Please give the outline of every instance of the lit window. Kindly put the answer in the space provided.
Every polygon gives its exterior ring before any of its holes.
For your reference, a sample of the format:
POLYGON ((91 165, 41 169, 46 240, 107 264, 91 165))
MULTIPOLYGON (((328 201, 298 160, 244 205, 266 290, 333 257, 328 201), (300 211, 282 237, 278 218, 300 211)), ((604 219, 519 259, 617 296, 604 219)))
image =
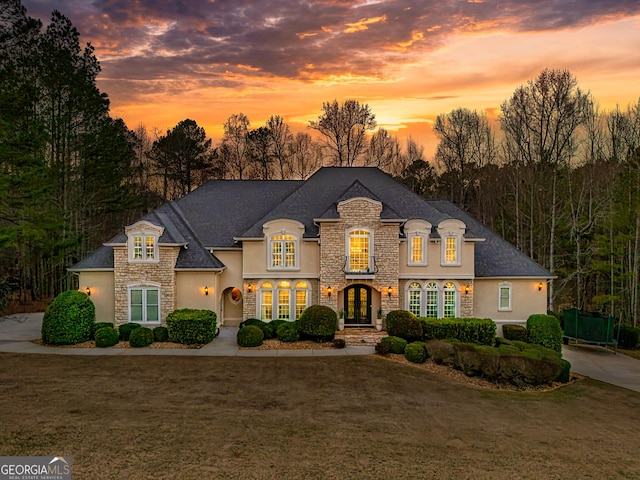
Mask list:
POLYGON ((426 309, 425 313, 427 318, 438 318, 438 286, 435 282, 430 282, 426 287, 426 309))
POLYGON ((350 272, 367 272, 371 271, 370 266, 370 232, 363 229, 357 229, 349 232, 349 254, 348 267, 350 272))
POLYGON ((286 281, 283 281, 278 284, 278 319, 288 320, 290 316, 290 298, 291 294, 290 289, 290 283, 286 281))
POLYGON ((457 237, 445 237, 445 263, 452 264, 458 263, 457 248, 457 237))
POLYGON ((137 287, 130 289, 129 320, 131 322, 160 322, 159 301, 159 290, 156 288, 141 288, 137 287))
POLYGON ((260 313, 260 318, 265 321, 270 321, 275 319, 290 320, 298 319, 300 315, 308 306, 309 290, 307 281, 297 281, 294 286, 289 280, 281 280, 274 289, 273 283, 268 281, 262 282, 259 289, 259 302, 258 309, 260 313))
POLYGON ((296 284, 295 300, 295 319, 297 320, 300 316, 303 311, 307 308, 307 294, 308 288, 307 283, 303 281, 296 284))
POLYGON ((295 236, 286 234, 279 234, 271 237, 271 267, 276 268, 296 268, 296 242, 297 238, 295 236))
POLYGON ((421 316, 422 289, 420 284, 416 282, 409 284, 408 299, 408 310, 412 313, 417 316, 421 316))
POLYGON ((424 263, 424 238, 421 236, 412 236, 411 239, 411 263, 419 264, 424 263))
POLYGON ((264 282, 261 286, 260 293, 261 305, 261 309, 260 314, 262 320, 271 320, 273 313, 273 288, 272 284, 268 282, 264 282))
POLYGON ((456 315, 456 300, 457 294, 456 289, 454 284, 450 282, 447 282, 444 287, 444 318, 454 318, 456 315))
POLYGON ((155 246, 156 240, 155 236, 151 236, 135 235, 133 238, 133 260, 155 260, 155 246))
POLYGON ((498 310, 503 311, 509 311, 512 309, 511 304, 511 285, 499 285, 499 303, 498 310))

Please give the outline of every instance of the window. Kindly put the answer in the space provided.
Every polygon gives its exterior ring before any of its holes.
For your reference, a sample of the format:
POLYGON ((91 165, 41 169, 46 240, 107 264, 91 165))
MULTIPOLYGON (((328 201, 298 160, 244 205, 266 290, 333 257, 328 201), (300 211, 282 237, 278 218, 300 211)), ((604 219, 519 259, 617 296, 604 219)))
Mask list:
POLYGON ((268 321, 272 319, 273 313, 273 288, 272 284, 268 282, 264 282, 260 289, 260 299, 261 301, 260 318, 268 321))
POLYGON ((445 237, 445 264, 458 264, 457 238, 455 237, 445 237))
POLYGON ((370 231, 363 229, 356 229, 349 232, 349 242, 348 249, 349 253, 348 264, 348 272, 362 272, 366 273, 371 271, 370 244, 370 231))
POLYGON ((511 285, 499 285, 499 300, 498 311, 512 311, 511 302, 511 285))
POLYGON ((271 268, 288 269, 296 268, 296 247, 297 237, 287 234, 279 234, 271 236, 271 268))
POLYGON ((426 285, 426 305, 425 314, 427 318, 439 318, 438 291, 438 285, 433 282, 426 285))
POLYGON ((451 282, 447 282, 444 287, 444 303, 443 301, 444 306, 443 317, 446 318, 452 318, 456 317, 456 300, 457 294, 455 285, 451 282))
POLYGON ((129 322, 160 322, 159 289, 155 287, 135 287, 129 289, 129 322))
POLYGON ((414 282, 409 285, 408 296, 408 310, 412 313, 417 316, 421 316, 422 291, 420 283, 414 282))
POLYGON ((258 310, 260 313, 260 318, 265 321, 270 321, 275 319, 290 320, 298 319, 300 315, 308 306, 309 290, 307 281, 297 281, 294 286, 289 280, 278 281, 276 289, 271 281, 265 281, 260 284, 258 298, 259 303, 258 310))
POLYGON ((409 237, 409 243, 408 241, 409 249, 408 256, 409 262, 408 260, 409 265, 426 265, 426 251, 427 239, 426 235, 422 234, 411 234, 409 237))
POLYGON ((146 261, 151 261, 155 260, 155 248, 156 240, 155 236, 137 235, 133 235, 133 260, 146 261))

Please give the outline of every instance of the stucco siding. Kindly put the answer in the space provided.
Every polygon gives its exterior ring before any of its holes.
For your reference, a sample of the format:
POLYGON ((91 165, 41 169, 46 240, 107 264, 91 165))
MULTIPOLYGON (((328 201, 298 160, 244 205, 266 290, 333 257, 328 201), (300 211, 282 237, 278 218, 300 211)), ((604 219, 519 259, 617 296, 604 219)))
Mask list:
POLYGON ((79 291, 86 292, 87 286, 91 292, 91 299, 95 306, 96 312, 96 322, 114 322, 115 315, 114 272, 92 272, 87 271, 83 272, 79 272, 79 291))

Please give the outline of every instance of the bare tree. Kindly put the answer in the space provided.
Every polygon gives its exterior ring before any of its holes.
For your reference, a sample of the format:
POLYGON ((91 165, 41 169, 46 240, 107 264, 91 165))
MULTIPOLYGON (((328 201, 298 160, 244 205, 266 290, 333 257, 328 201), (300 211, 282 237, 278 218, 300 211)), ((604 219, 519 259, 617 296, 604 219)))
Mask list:
POLYGON ((328 149, 334 165, 341 166, 354 166, 365 152, 367 145, 366 132, 374 129, 377 124, 374 115, 367 104, 362 105, 356 100, 348 99, 340 106, 337 101, 323 103, 322 112, 317 121, 310 121, 310 127, 320 132, 324 138, 324 145, 328 149))
POLYGON ((313 141, 312 137, 307 133, 297 133, 293 141, 289 146, 288 156, 290 159, 290 167, 293 177, 301 180, 305 180, 311 176, 322 164, 322 156, 321 147, 313 141))
POLYGON ((266 121, 266 127, 269 133, 271 141, 272 156, 275 162, 279 179, 285 179, 290 178, 291 172, 291 167, 288 154, 290 145, 293 141, 293 136, 288 125, 285 123, 283 118, 278 115, 272 116, 266 121))
POLYGON ((232 178, 243 180, 246 176, 246 171, 248 162, 247 153, 248 146, 247 137, 250 124, 249 120, 244 113, 232 114, 224 125, 224 134, 221 146, 219 150, 220 160, 229 164, 225 169, 232 178))
POLYGON ((385 128, 379 128, 371 137, 369 144, 368 154, 364 165, 377 167, 390 173, 392 167, 396 160, 400 155, 400 145, 396 137, 392 136, 385 128))

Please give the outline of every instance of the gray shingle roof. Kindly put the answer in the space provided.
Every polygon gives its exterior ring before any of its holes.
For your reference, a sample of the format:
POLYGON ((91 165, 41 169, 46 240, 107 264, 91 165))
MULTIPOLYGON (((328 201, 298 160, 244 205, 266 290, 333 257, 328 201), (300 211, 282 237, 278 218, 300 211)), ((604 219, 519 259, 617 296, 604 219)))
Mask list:
MULTIPOLYGON (((287 219, 297 220, 305 226, 305 238, 314 238, 319 235, 315 219, 337 219, 337 203, 356 197, 367 197, 381 202, 383 206, 382 219, 425 219, 434 226, 433 235, 437 237, 436 226, 445 219, 454 218, 462 220, 468 226, 464 237, 486 239, 475 246, 475 273, 477 277, 523 276, 550 277, 550 273, 449 201, 426 201, 379 169, 368 167, 324 167, 306 181, 213 180, 209 182, 177 201, 165 204, 141 219, 164 227, 164 232, 159 240, 160 244, 187 244, 189 248, 181 248, 176 268, 193 268, 216 269, 225 267, 217 258, 209 253, 208 248, 240 248, 237 238, 262 238, 262 226, 270 220, 287 219)), ((72 270, 113 268, 113 249, 105 245, 74 266, 72 270)), ((126 243, 126 235, 122 232, 107 243, 126 243)))

